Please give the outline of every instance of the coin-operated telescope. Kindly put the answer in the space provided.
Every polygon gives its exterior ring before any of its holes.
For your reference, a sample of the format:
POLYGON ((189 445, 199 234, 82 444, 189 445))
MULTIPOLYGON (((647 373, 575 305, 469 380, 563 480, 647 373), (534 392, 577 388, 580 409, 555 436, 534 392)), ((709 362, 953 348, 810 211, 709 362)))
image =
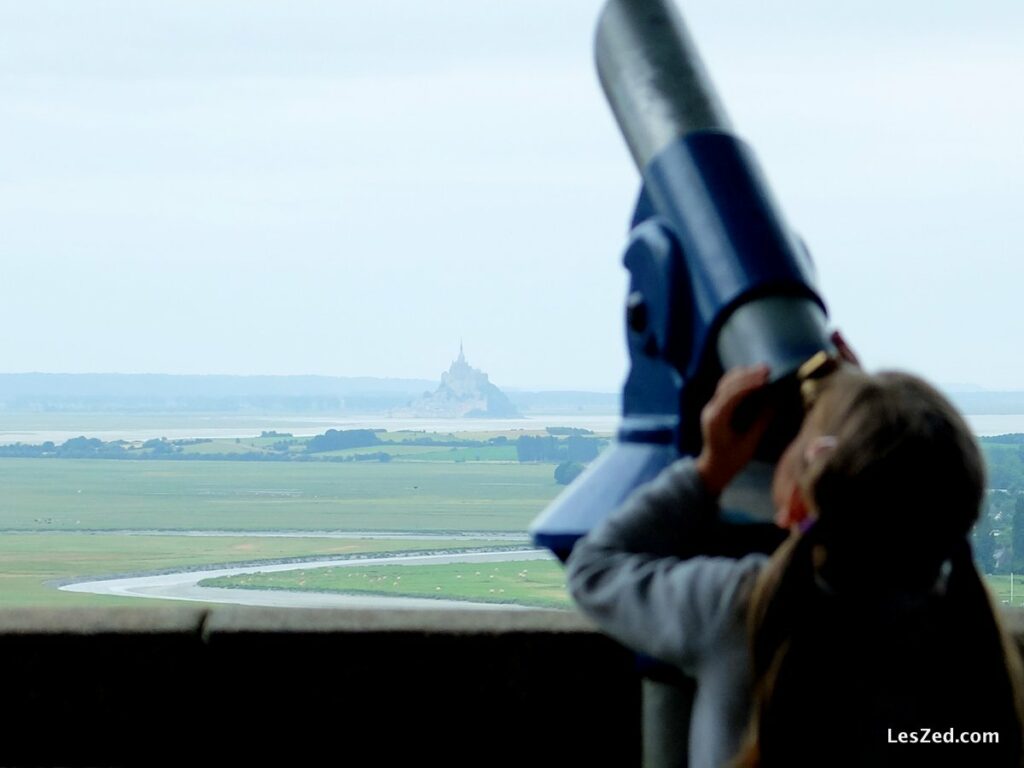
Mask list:
MULTIPOLYGON (((609 0, 602 11, 596 34, 596 64, 602 87, 643 180, 623 260, 631 278, 626 305, 626 330, 632 366, 623 389, 623 418, 618 438, 530 527, 534 541, 565 559, 577 539, 622 502, 629 493, 681 455, 695 455, 701 448, 699 416, 723 371, 738 365, 768 363, 771 383, 757 397, 770 398, 776 415, 753 463, 722 495, 722 509, 759 518, 771 517, 769 489, 771 465, 798 428, 802 406, 798 381, 837 352, 828 334, 825 305, 814 285, 813 268, 806 248, 783 219, 750 148, 733 131, 683 22, 670 0, 609 0)), ((749 403, 748 419, 758 404, 749 403)))

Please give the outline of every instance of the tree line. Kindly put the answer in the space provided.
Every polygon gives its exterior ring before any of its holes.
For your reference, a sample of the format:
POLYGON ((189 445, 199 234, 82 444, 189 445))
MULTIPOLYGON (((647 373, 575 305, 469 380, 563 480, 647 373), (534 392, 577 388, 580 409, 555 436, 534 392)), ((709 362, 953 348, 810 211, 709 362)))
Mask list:
POLYGON ((986 465, 988 489, 979 520, 972 532, 971 537, 975 558, 980 568, 987 574, 1024 572, 1024 434, 979 437, 986 465))
MULTIPOLYGON (((242 461, 339 461, 392 460, 386 449, 395 445, 458 448, 472 448, 515 445, 517 459, 521 462, 566 462, 584 464, 595 458, 605 441, 568 430, 567 436, 521 436, 513 442, 504 434, 482 440, 474 440, 427 434, 398 442, 381 439, 386 430, 358 429, 343 430, 329 429, 310 438, 295 438, 288 433, 262 432, 259 438, 265 441, 274 438, 273 442, 248 451, 186 451, 186 447, 216 442, 206 438, 169 440, 163 437, 150 439, 141 443, 122 440, 107 441, 83 436, 71 438, 62 443, 47 441, 40 444, 20 444, 0 445, 0 457, 24 458, 143 460, 148 459, 242 461), (355 448, 376 448, 372 453, 347 455, 323 455, 355 448)), ((242 438, 236 438, 235 443, 240 445, 242 438)))

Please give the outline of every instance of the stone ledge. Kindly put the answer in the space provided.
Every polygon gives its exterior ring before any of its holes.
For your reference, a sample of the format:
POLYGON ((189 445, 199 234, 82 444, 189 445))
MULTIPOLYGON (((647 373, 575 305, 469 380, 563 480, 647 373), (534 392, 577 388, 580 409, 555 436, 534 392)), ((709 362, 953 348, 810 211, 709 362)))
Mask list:
POLYGON ((531 633, 558 634, 571 633, 598 634, 597 629, 576 611, 539 611, 461 610, 457 609, 427 610, 390 609, 378 610, 350 609, 277 609, 226 607, 212 609, 206 623, 206 634, 243 632, 252 633, 397 633, 479 635, 491 635, 511 633, 531 633))
POLYGON ((420 609, 285 609, 220 606, 211 608, 176 607, 58 608, 21 608, 0 610, 0 635, 194 634, 229 633, 360 633, 371 632, 469 634, 541 633, 600 634, 588 620, 576 611, 420 609))
MULTIPOLYGON (((0 660, 5 692, 0 709, 6 732, 0 742, 0 765, 58 766, 306 763, 337 762, 360 765, 443 764, 447 766, 511 765, 536 766, 581 764, 631 766, 640 765, 640 686, 632 655, 598 632, 577 613, 552 611, 296 610, 289 609, 162 607, 95 609, 16 609, 0 611, 0 660)), ((1024 646, 1024 609, 1002 610, 1007 627, 1024 646)))
MULTIPOLYGON (((211 608, 183 607, 51 608, 17 608, 0 610, 0 638, 21 636, 158 635, 193 635, 204 640, 219 634, 331 634, 390 633, 468 635, 541 634, 601 635, 592 623, 576 611, 520 610, 512 611, 490 610, 486 611, 447 609, 432 610, 408 609, 285 609, 220 606, 211 608)), ((1001 608, 1000 613, 1006 628, 1024 650, 1024 608, 1001 608)))
POLYGON ((440 763, 446 766, 513 765, 639 765, 640 689, 632 655, 596 631, 574 611, 316 610, 172 607, 83 610, 23 609, 0 611, 0 667, 4 682, 0 719, 6 726, 0 744, 0 765, 56 766, 234 764, 313 764, 394 765, 440 763))
POLYGON ((190 607, 151 607, 92 608, 21 608, 0 610, 0 637, 7 635, 94 635, 127 634, 200 634, 209 613, 209 609, 190 607))

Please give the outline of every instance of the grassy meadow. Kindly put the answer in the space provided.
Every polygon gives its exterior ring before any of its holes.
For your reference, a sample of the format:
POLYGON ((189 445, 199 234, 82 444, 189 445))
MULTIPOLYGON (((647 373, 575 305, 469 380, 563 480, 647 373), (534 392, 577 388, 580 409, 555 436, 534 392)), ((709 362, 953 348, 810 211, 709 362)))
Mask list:
MULTIPOLYGON (((558 494, 551 463, 519 464, 513 446, 448 447, 403 445, 407 439, 423 438, 424 432, 390 433, 386 448, 394 460, 329 462, 130 460, 54 458, 0 458, 0 607, 149 604, 143 599, 60 592, 57 583, 106 576, 296 558, 510 546, 510 540, 447 540, 445 533, 524 534, 529 522, 558 494), (253 537, 246 532, 346 532, 373 531, 441 536, 435 540, 253 537), (175 531, 229 531, 232 536, 174 536, 175 531)), ((278 438, 217 439, 184 446, 185 451, 226 454, 268 449, 278 438)), ((557 606, 558 594, 545 603, 544 592, 560 590, 560 570, 553 569, 547 585, 507 590, 509 597, 557 606)), ((461 581, 436 566, 423 566, 432 593, 437 578, 461 581)), ((380 448, 339 450, 341 456, 380 448)), ((539 574, 544 563, 527 564, 539 574)))
POLYGON ((142 461, 86 459, 7 459, 0 460, 0 531, 221 530, 243 531, 292 530, 459 532, 464 531, 524 532, 529 523, 558 493, 551 464, 431 462, 320 462, 142 461))
MULTIPOLYGON (((553 463, 518 463, 513 441, 520 435, 543 436, 541 431, 514 431, 442 434, 406 431, 381 433, 381 445, 321 452, 320 457, 341 459, 387 452, 389 461, 341 461, 121 460, 80 458, 0 458, 0 606, 146 605, 143 599, 59 592, 57 583, 113 575, 331 556, 509 546, 509 539, 461 540, 445 536, 463 532, 521 534, 561 489, 553 480, 553 463), (335 539, 315 536, 319 532, 373 531, 441 536, 433 540, 335 539), (438 441, 488 441, 503 437, 510 442, 467 446, 411 445, 428 437, 438 441), (309 537, 246 536, 255 533, 307 532, 309 537), (173 535, 188 532, 228 531, 230 536, 173 535)), ((380 566, 302 570, 218 579, 216 586, 437 597, 560 608, 569 606, 561 566, 541 560, 480 565, 380 566)), ((183 453, 230 455, 280 451, 284 435, 220 439, 182 443, 183 453)), ((1010 576, 988 576, 988 581, 999 604, 1010 605, 1010 576)), ((1024 578, 1015 579, 1012 605, 1024 607, 1024 578)), ((100 415, 89 415, 89 428, 109 426, 100 415)), ((43 413, 40 425, 54 426, 43 413)), ((290 450, 303 450, 298 439, 290 450)))
POLYGON ((1019 608, 1024 607, 1024 575, 1018 574, 1012 577, 1008 575, 985 575, 985 580, 994 596, 997 605, 1019 608), (1011 578, 1013 579, 1012 600, 1010 584, 1011 578))
MULTIPOLYGON (((327 452, 323 455, 343 457, 387 451, 391 461, 227 461, 0 458, 0 607, 148 604, 143 599, 59 592, 57 583, 114 575, 307 558, 509 546, 509 540, 460 540, 444 536, 463 532, 523 534, 531 521, 562 489, 553 482, 553 463, 518 463, 514 445, 440 446, 406 444, 427 436, 421 432, 388 432, 384 445, 327 452), (256 537, 245 533, 374 531, 441 536, 435 540, 256 537), (229 531, 231 536, 174 536, 187 531, 229 531)), ((311 569, 217 579, 216 586, 430 597, 560 608, 569 607, 561 566, 550 562, 524 561, 480 565, 382 566, 311 569)), ((182 446, 185 452, 225 454, 270 450, 281 437, 219 438, 182 446)), ((439 441, 513 439, 520 431, 429 435, 439 441)), ((998 603, 1010 605, 1010 576, 988 576, 998 603)), ((1015 579, 1012 605, 1024 607, 1024 577, 1015 579)))
POLYGON ((273 589, 396 596, 431 597, 479 602, 508 603, 547 608, 570 608, 571 601, 566 591, 564 569, 555 562, 533 560, 517 562, 455 564, 420 566, 395 565, 391 566, 321 568, 274 573, 264 573, 209 579, 199 582, 203 586, 260 589, 273 589))

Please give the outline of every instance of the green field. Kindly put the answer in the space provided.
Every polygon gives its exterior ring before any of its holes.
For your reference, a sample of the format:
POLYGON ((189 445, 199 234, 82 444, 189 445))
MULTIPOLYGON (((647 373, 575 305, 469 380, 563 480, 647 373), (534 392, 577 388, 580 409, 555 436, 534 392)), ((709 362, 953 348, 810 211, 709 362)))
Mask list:
POLYGON ((420 462, 275 463, 266 462, 51 459, 0 459, 0 530, 228 530, 360 530, 432 532, 477 531, 521 532, 558 492, 551 464, 420 462))
POLYGON ((1003 606, 1024 607, 1024 575, 1017 574, 1013 579, 1012 602, 1010 585, 1011 575, 985 575, 984 579, 988 585, 998 605, 1003 606))
MULTIPOLYGON (((402 455, 391 462, 259 462, 0 458, 0 606, 146 604, 145 600, 58 592, 53 582, 128 573, 279 559, 488 546, 481 541, 344 540, 324 538, 245 537, 246 531, 382 531, 441 534, 464 532, 523 533, 531 521, 562 489, 553 482, 553 464, 522 464, 506 459, 513 446, 445 447, 406 445, 402 438, 423 438, 423 433, 387 433, 399 439, 386 448, 402 455), (121 531, 232 531, 241 535, 225 537, 124 535, 121 531)), ((520 564, 494 564, 485 583, 457 566, 401 566, 401 585, 386 581, 390 569, 360 570, 359 584, 354 570, 321 570, 234 579, 231 585, 428 596, 555 607, 567 606, 559 565, 536 562, 528 564, 529 579, 518 577, 520 564)), ((992 576, 987 579, 1001 605, 1010 602, 1009 576, 992 576)), ((1024 606, 1024 579, 1015 580, 1013 605, 1024 606)), ((214 445, 222 453, 234 440, 192 446, 214 445)), ((249 439, 262 446, 280 438, 249 439)), ((239 450, 252 450, 242 439, 239 450)), ((379 449, 350 449, 347 453, 379 449)))
POLYGON ((222 537, 127 535, 123 532, 168 531, 384 531, 441 534, 469 531, 524 534, 529 523, 561 489, 554 483, 551 464, 520 464, 516 462, 466 463, 446 448, 396 445, 392 448, 446 454, 448 461, 378 462, 256 462, 2 458, 0 466, 0 606, 147 605, 146 600, 59 592, 53 582, 209 565, 351 554, 509 546, 509 541, 342 540, 326 538, 222 537))
POLYGON ((571 600, 566 592, 564 568, 555 562, 533 560, 516 562, 436 565, 428 566, 390 566, 322 568, 274 573, 265 573, 210 579, 200 582, 201 586, 226 587, 254 589, 276 589, 335 593, 425 597, 497 603, 508 603, 549 608, 570 608, 571 600))

